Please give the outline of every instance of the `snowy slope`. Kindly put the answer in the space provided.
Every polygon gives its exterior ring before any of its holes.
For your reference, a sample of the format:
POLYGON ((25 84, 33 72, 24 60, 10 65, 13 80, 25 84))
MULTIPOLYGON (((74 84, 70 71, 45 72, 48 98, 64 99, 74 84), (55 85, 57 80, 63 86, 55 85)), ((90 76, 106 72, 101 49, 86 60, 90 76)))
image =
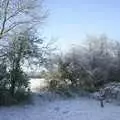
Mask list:
POLYGON ((31 105, 27 105, 19 107, 16 106, 7 108, 8 107, 4 107, 0 108, 0 120, 120 120, 120 107, 116 105, 110 104, 105 104, 105 108, 101 108, 98 101, 90 100, 91 99, 82 98, 71 100, 58 100, 50 102, 41 100, 41 98, 39 97, 35 97, 35 104, 31 105))

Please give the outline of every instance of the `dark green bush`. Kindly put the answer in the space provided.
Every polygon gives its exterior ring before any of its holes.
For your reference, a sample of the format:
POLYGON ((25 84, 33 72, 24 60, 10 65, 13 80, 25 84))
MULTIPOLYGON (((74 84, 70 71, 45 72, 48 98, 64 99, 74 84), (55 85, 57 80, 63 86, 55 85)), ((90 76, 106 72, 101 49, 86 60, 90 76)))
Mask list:
POLYGON ((0 89, 0 106, 10 106, 10 105, 18 103, 17 102, 17 100, 11 96, 10 91, 6 89, 0 89))
POLYGON ((18 103, 25 102, 23 101, 28 101, 30 97, 30 91, 26 91, 25 89, 18 89, 15 94, 14 97, 18 103))
POLYGON ((31 100, 30 99, 30 91, 26 91, 23 89, 21 89, 17 90, 14 96, 15 97, 13 97, 8 89, 0 89, 0 106, 9 106, 21 103, 27 101, 31 100))

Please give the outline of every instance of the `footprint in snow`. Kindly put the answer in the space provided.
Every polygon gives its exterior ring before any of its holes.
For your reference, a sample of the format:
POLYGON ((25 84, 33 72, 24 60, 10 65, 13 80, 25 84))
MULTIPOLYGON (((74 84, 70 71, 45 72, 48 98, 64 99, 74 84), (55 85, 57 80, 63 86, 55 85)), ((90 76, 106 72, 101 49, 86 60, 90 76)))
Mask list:
POLYGON ((58 107, 53 108, 56 110, 54 111, 59 111, 61 109, 58 107))
MULTIPOLYGON (((55 107, 54 110, 58 112, 60 111, 60 108, 59 107, 55 107)), ((65 114, 69 113, 69 111, 64 111, 61 113, 65 114)))
POLYGON ((69 113, 69 111, 63 111, 63 114, 65 114, 69 113))

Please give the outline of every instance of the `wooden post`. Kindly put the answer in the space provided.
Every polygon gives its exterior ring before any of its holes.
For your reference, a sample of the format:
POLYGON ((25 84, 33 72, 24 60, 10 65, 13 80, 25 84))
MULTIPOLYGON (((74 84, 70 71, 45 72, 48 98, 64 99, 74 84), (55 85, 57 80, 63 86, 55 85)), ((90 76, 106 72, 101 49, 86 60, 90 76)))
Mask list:
POLYGON ((100 99, 99 97, 100 103, 100 105, 103 109, 104 105, 105 93, 103 89, 101 89, 100 92, 100 97, 99 95, 100 99))
POLYGON ((104 106, 103 99, 101 99, 100 101, 100 105, 103 109, 104 106))

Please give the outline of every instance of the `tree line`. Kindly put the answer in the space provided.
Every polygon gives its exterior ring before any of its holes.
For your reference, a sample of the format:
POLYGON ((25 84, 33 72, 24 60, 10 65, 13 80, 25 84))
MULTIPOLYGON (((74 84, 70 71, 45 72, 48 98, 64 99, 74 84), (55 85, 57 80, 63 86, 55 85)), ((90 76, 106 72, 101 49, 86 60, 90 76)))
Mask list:
POLYGON ((71 91, 75 90, 75 92, 78 92, 82 90, 90 92, 93 92, 98 90, 104 86, 106 84, 112 82, 120 82, 120 42, 118 41, 112 40, 104 35, 100 35, 102 36, 88 36, 86 40, 80 45, 76 45, 69 50, 70 51, 66 53, 62 53, 54 57, 52 66, 50 66, 48 73, 46 73, 48 76, 50 86, 49 86, 51 90, 62 91, 71 91))
POLYGON ((81 45, 75 46, 70 49, 69 52, 57 54, 53 51, 57 50, 52 46, 53 43, 45 41, 37 31, 40 29, 42 24, 48 15, 48 11, 43 9, 43 0, 0 0, 0 105, 9 105, 17 103, 27 98, 28 98, 30 90, 29 85, 29 81, 30 77, 25 72, 24 68, 30 68, 36 67, 40 68, 41 67, 46 69, 46 71, 41 72, 40 76, 45 78, 48 82, 49 86, 48 85, 49 90, 56 92, 63 93, 70 95, 69 92, 70 91, 78 92, 82 90, 92 92, 96 91, 107 83, 112 82, 120 82, 120 42, 118 41, 112 40, 108 38, 104 35, 97 37, 93 36, 89 36, 85 42, 81 45))

